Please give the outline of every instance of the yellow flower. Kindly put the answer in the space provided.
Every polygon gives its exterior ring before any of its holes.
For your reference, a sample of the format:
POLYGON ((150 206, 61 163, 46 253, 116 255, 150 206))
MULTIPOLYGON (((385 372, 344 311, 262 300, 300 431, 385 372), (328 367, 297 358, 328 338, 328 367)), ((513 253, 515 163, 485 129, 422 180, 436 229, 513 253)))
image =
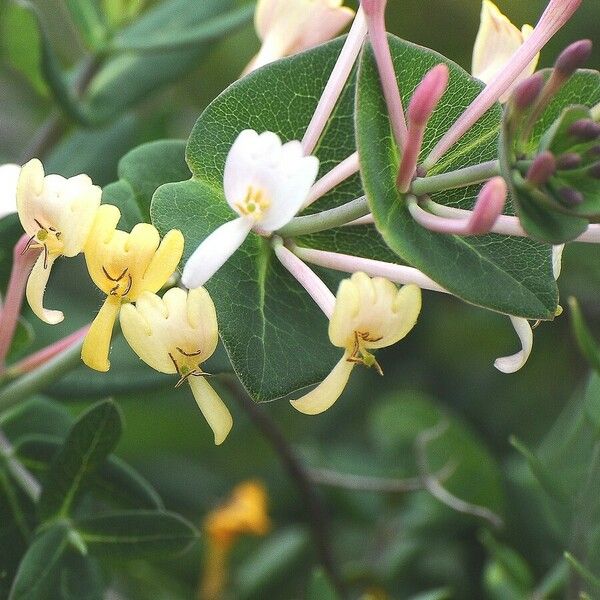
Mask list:
POLYGON ((99 208, 85 247, 85 256, 88 270, 93 281, 107 296, 106 300, 95 319, 84 342, 82 350, 82 359, 89 367, 99 371, 108 371, 110 364, 108 358, 113 327, 122 304, 136 301, 144 291, 154 292, 158 291, 175 271, 183 252, 184 240, 181 232, 174 230, 168 232, 161 243, 159 233, 152 225, 144 223, 136 225, 129 234, 116 229, 120 216, 120 211, 113 205, 104 205, 99 208))
POLYGON ((313 390, 298 400, 291 401, 292 406, 301 412, 312 415, 319 414, 332 406, 344 390, 353 367, 357 364, 375 368, 382 375, 381 369, 370 350, 380 349, 394 344, 406 336, 415 325, 421 306, 421 291, 416 285, 407 285, 398 290, 395 285, 386 279, 377 277, 372 279, 363 273, 355 273, 350 279, 346 279, 340 284, 333 313, 329 325, 329 337, 333 345, 344 349, 344 355, 324 381, 313 390))
MULTIPOLYGON (((508 65, 514 54, 532 34, 533 28, 529 25, 524 25, 520 31, 497 7, 491 0, 483 0, 480 28, 476 40, 473 53, 472 75, 488 84, 508 65)), ((521 81, 531 75, 535 71, 540 54, 532 61, 510 88, 500 99, 501 102, 506 102, 515 86, 521 81)))
POLYGON ((354 12, 351 8, 342 6, 343 0, 259 0, 255 11, 255 28, 262 45, 258 54, 246 70, 253 70, 279 59, 308 49, 330 40, 340 33, 353 20, 354 12))
POLYGON ((101 189, 93 184, 88 175, 79 175, 69 179, 56 175, 45 176, 42 163, 34 158, 21 169, 17 185, 16 198, 18 214, 25 232, 31 237, 28 247, 43 249, 28 279, 26 295, 32 310, 40 319, 49 324, 56 324, 63 320, 64 316, 60 311, 44 309, 43 300, 52 265, 59 256, 73 257, 82 252, 90 231, 101 200, 101 189))
POLYGON ((208 514, 204 524, 205 530, 210 539, 228 547, 239 535, 248 534, 260 536, 265 535, 271 527, 267 512, 267 505, 268 499, 266 490, 260 482, 254 481, 247 481, 235 487, 230 498, 226 503, 208 514))
POLYGON ((221 399, 203 376, 202 364, 214 353, 218 342, 218 331, 215 307, 207 291, 202 287, 187 292, 177 287, 165 292, 163 299, 149 292, 142 293, 135 306, 130 304, 122 307, 120 319, 123 334, 131 347, 142 360, 158 372, 180 375, 180 383, 187 379, 199 407, 213 431, 216 444, 221 444, 226 438, 233 425, 231 414, 221 399))

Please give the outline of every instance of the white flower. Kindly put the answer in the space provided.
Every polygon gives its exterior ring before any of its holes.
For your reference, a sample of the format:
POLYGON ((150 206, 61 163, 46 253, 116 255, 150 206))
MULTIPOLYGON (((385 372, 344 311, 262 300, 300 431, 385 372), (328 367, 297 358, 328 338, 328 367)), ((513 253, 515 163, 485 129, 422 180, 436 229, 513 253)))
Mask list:
MULTIPOLYGON (((515 53, 532 34, 533 28, 529 25, 524 25, 520 31, 497 7, 491 0, 483 0, 480 28, 476 40, 473 53, 472 72, 473 76, 488 84, 507 66, 515 53)), ((504 93, 500 99, 501 103, 507 101, 516 85, 535 71, 539 57, 539 53, 513 84, 509 90, 504 93)))
POLYGON ((262 43, 259 53, 247 68, 247 72, 284 57, 292 55, 325 42, 335 37, 350 23, 354 16, 354 11, 348 7, 342 6, 343 0, 259 0, 255 11, 255 26, 258 36, 262 43))
POLYGON ((17 212, 16 195, 17 184, 21 168, 18 164, 8 164, 0 165, 0 219, 6 216, 17 212))
POLYGON ((260 134, 252 130, 245 130, 238 136, 227 157, 224 173, 224 194, 229 205, 240 217, 224 224, 207 237, 195 251, 186 263, 182 278, 183 284, 190 289, 202 286, 227 260, 241 245, 252 229, 261 234, 269 234, 279 229, 289 222, 300 209, 307 197, 318 173, 319 161, 315 156, 304 156, 300 142, 294 141, 283 144, 275 133, 267 132, 260 134))

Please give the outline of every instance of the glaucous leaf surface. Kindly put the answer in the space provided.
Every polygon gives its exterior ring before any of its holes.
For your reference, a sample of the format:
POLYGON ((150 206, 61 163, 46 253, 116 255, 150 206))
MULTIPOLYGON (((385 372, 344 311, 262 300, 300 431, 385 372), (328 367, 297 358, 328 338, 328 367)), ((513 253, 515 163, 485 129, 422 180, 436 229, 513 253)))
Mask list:
MULTIPOLYGON (((362 175, 366 193, 378 228, 390 248, 409 264, 421 270, 455 295, 470 303, 500 312, 535 319, 552 319, 558 303, 558 291, 552 275, 550 248, 527 239, 495 235, 460 237, 434 233, 417 224, 410 215, 405 201, 395 186, 399 157, 392 135, 372 50, 366 48, 361 59, 357 97, 357 133, 362 175)), ((435 52, 389 36, 394 63, 406 106, 414 89, 429 70, 439 63, 447 64, 450 71, 450 85, 428 125, 422 152, 424 158, 484 86, 455 64, 435 52)), ((433 175, 491 160, 497 158, 501 108, 497 104, 454 146, 429 173, 433 175)), ((471 208, 479 190, 478 185, 432 195, 432 199, 442 204, 471 208)))

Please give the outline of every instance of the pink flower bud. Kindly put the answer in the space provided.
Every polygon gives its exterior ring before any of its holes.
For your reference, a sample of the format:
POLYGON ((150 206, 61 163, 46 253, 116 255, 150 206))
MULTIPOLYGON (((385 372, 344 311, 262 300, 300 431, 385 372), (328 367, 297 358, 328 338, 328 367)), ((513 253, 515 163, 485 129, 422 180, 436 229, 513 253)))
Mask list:
POLYGON ((429 71, 415 90, 408 109, 408 118, 410 122, 416 126, 425 126, 441 99, 447 88, 449 79, 449 72, 448 67, 444 64, 440 64, 429 71))
POLYGON ((544 78, 541 73, 537 73, 518 84, 513 93, 513 99, 515 107, 519 110, 525 110, 531 107, 538 98, 544 85, 544 78))
POLYGON ((555 174, 557 166, 555 156, 549 151, 545 151, 537 156, 530 167, 527 174, 527 180, 532 184, 536 186, 541 186, 546 184, 551 177, 555 174))
POLYGON ((481 235, 489 232, 503 212, 507 198, 508 190, 506 182, 502 177, 498 176, 487 182, 483 187, 480 193, 472 215, 469 220, 468 233, 472 235, 481 235))
POLYGON ((566 78, 570 77, 575 71, 583 66, 591 56, 593 45, 591 40, 585 39, 569 45, 559 56, 555 63, 555 69, 566 78))

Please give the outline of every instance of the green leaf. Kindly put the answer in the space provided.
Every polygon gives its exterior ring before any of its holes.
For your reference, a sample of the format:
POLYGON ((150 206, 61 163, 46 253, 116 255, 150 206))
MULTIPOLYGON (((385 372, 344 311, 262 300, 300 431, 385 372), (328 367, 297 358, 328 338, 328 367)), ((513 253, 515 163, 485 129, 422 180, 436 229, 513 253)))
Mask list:
POLYGON ((307 600, 337 600, 339 597, 326 574, 322 568, 318 568, 313 571, 307 595, 307 600))
POLYGON ((156 556, 177 554, 186 551, 199 535, 192 525, 178 515, 169 512, 157 511, 123 511, 85 518, 77 520, 75 527, 93 556, 115 559, 136 559, 156 556))
POLYGON ((91 477, 99 468, 118 443, 122 429, 122 419, 117 406, 111 401, 103 401, 91 407, 76 421, 63 445, 52 461, 43 488, 39 504, 40 517, 45 521, 55 518, 69 515, 79 497, 89 484, 91 477))
MULTIPOLYGON (((322 380, 340 357, 340 351, 332 346, 327 335, 327 320, 305 291, 278 262, 268 241, 252 233, 232 258, 206 284, 216 306, 221 338, 234 368, 249 393, 258 401, 269 401, 322 380)), ((231 217, 221 191, 197 180, 165 185, 157 190, 152 205, 152 221, 163 234, 171 228, 180 228, 187 242, 184 253, 186 258, 194 251, 195 244, 231 217)))
POLYGON ((35 539, 20 563, 8 600, 48 600, 58 580, 60 562, 69 545, 69 527, 64 523, 58 522, 43 530, 35 539))
POLYGON ((96 561, 88 556, 83 556, 76 552, 70 552, 63 559, 60 576, 60 600, 101 600, 104 596, 104 585, 100 568, 96 561))
POLYGON ((110 46, 111 51, 119 51, 157 52, 189 48, 225 35, 242 25, 250 21, 254 12, 254 5, 248 5, 219 14, 198 20, 188 15, 181 15, 181 19, 177 18, 181 11, 181 2, 177 0, 166 5, 165 10, 171 10, 175 18, 165 23, 162 13, 154 13, 151 18, 143 19, 134 24, 126 30, 115 36, 110 46))
POLYGON ((64 0, 73 20, 79 31, 87 47, 92 50, 97 50, 102 47, 108 34, 107 26, 103 19, 96 0, 64 0))
MULTIPOLYGON (((155 92, 167 84, 177 80, 195 68, 208 53, 212 46, 211 42, 203 42, 188 49, 147 54, 139 53, 118 54, 109 58, 94 77, 90 83, 86 97, 87 107, 96 120, 106 120, 145 99, 150 93, 155 92)), ((133 24, 123 31, 121 35, 127 35, 128 30, 143 27, 145 23, 151 24, 153 29, 175 26, 184 27, 188 24, 199 23, 228 11, 233 4, 232 0, 204 0, 200 2, 191 2, 187 0, 173 0, 156 5, 133 24)))
POLYGON ((5 57, 10 64, 24 75, 37 93, 45 98, 50 93, 41 71, 41 63, 40 36, 35 17, 25 8, 13 2, 5 2, 1 10, 0 22, 2 45, 5 57))
POLYGON ((64 437, 71 426, 73 420, 66 408, 62 404, 43 398, 34 398, 26 401, 1 414, 0 415, 0 427, 11 440, 15 441, 23 435, 44 434, 64 437))
POLYGON ((18 322, 10 347, 7 359, 9 362, 13 361, 16 357, 24 352, 32 343, 35 337, 35 333, 33 328, 28 321, 21 317, 18 322))
POLYGON ((571 313, 572 326, 579 349, 581 353, 595 371, 600 373, 600 347, 591 333, 586 323, 578 302, 576 298, 570 297, 568 301, 571 313))
MULTIPOLYGON (((462 237, 434 233, 414 222, 395 184, 399 158, 393 139, 372 51, 366 47, 360 63, 357 99, 357 135, 363 183, 378 228, 390 248, 409 264, 419 269, 461 299, 484 308, 527 318, 552 319, 557 308, 558 292, 552 273, 550 248, 527 239, 493 235, 462 237)), ((424 157, 450 126, 481 91, 483 84, 472 78, 458 66, 436 53, 390 36, 391 51, 406 105, 412 91, 430 68, 441 62, 449 66, 451 85, 429 123, 423 147, 424 157)), ((497 104, 465 135, 429 174, 437 174, 496 159, 501 110, 497 104)), ((440 203, 471 209, 479 191, 478 185, 431 196, 440 203)))
POLYGON ((102 202, 105 204, 111 204, 117 207, 121 213, 121 218, 119 222, 119 227, 125 231, 131 231, 135 225, 144 221, 144 217, 137 202, 134 191, 129 183, 123 179, 118 181, 111 183, 104 187, 102 193, 102 202))
POLYGON ((565 551, 564 557, 573 571, 577 574, 589 585, 594 589, 600 591, 600 579, 595 575, 571 554, 565 551))
MULTIPOLYGON (((111 503, 121 508, 141 509, 148 508, 163 509, 163 504, 157 493, 147 481, 135 470, 116 456, 109 456, 105 462, 98 468, 97 472, 92 478, 89 485, 91 492, 101 496, 111 503)), ((53 458, 60 449, 61 445, 60 438, 40 434, 24 436, 15 442, 15 456, 29 469, 43 476, 53 458)))

